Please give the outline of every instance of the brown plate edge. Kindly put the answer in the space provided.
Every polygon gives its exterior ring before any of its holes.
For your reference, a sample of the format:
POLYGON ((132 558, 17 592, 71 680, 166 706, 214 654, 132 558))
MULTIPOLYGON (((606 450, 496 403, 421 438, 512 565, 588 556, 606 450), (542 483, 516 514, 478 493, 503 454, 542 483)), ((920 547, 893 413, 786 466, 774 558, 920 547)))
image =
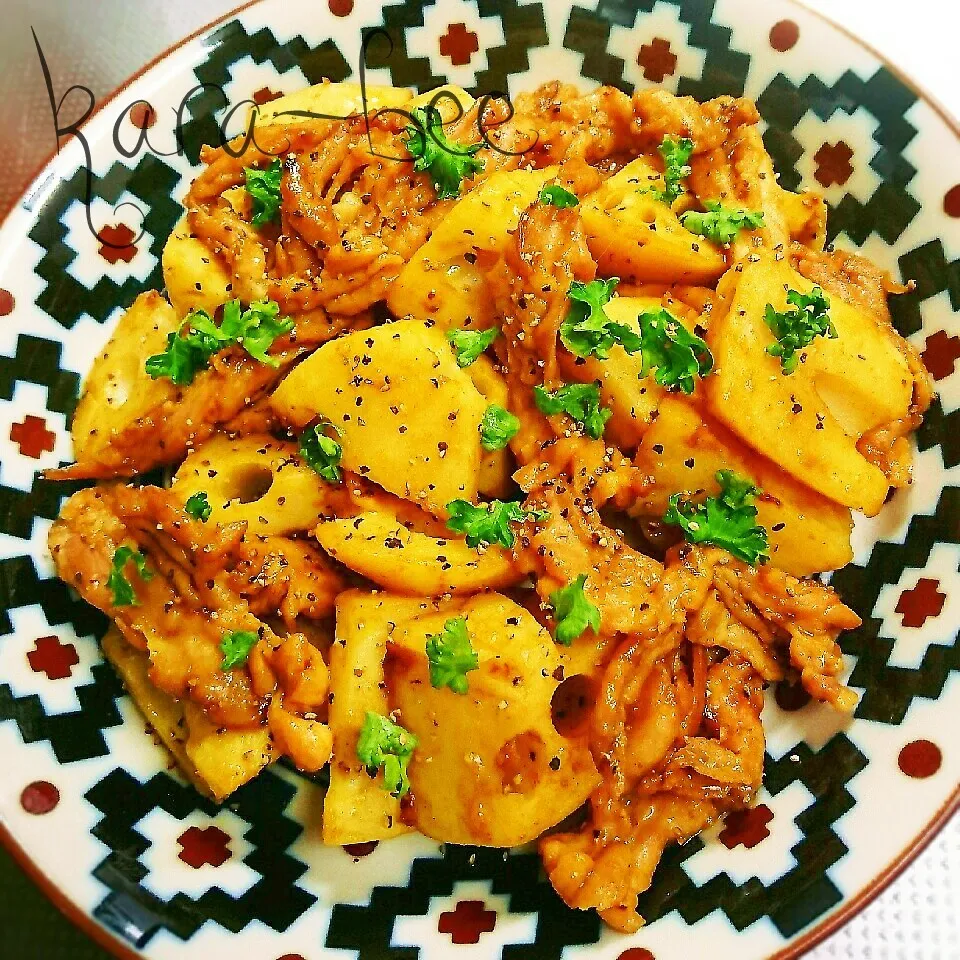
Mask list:
POLYGON ((843 901, 837 911, 803 934, 796 940, 770 956, 767 960, 797 960, 841 928, 872 902, 905 871, 960 809, 960 786, 957 786, 951 795, 919 834, 876 876, 853 897, 843 901))

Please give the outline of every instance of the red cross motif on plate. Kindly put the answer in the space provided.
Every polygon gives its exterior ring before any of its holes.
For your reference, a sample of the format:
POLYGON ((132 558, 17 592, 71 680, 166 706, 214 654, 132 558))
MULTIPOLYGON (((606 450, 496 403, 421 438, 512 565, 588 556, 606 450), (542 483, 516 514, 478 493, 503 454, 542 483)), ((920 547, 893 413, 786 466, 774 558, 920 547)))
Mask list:
POLYGON ((732 812, 726 817, 724 829, 719 836, 720 841, 730 850, 741 844, 748 849, 752 849, 770 834, 767 824, 771 822, 774 816, 772 811, 764 804, 760 804, 755 807, 732 812))
POLYGON ((677 62, 677 56, 672 52, 670 42, 664 38, 656 37, 649 43, 641 46, 637 59, 637 63, 643 70, 643 75, 647 80, 658 83, 662 82, 667 76, 672 76, 676 70, 677 62))
POLYGON ((854 171, 851 162, 853 150, 842 140, 835 144, 824 143, 813 157, 816 165, 815 177, 820 184, 826 188, 832 185, 844 185, 854 171))
POLYGON ((268 87, 264 86, 253 93, 252 98, 255 103, 260 106, 280 98, 283 94, 275 91, 268 87))
POLYGON ((445 35, 439 39, 439 50, 442 55, 448 57, 454 66, 461 66, 469 64, 473 54, 479 50, 479 41, 476 33, 467 30, 466 24, 461 22, 450 24, 445 35))
POLYGON ((211 825, 203 830, 193 825, 176 839, 182 849, 178 855, 181 860, 196 869, 208 864, 218 868, 232 856, 229 846, 230 836, 215 826, 211 825))
POLYGON ((136 255, 137 249, 133 242, 136 236, 126 224, 121 224, 104 226, 99 232, 101 243, 98 253, 112 265, 121 260, 129 264, 136 255))
POLYGON ((454 944, 477 944, 482 934, 493 931, 496 924, 497 916, 495 912, 486 909, 484 901, 458 901, 455 910, 442 913, 439 918, 438 931, 450 935, 454 944))
POLYGON ((10 430, 9 439, 16 443, 22 455, 35 459, 39 459, 43 453, 53 451, 56 440, 55 434, 47 429, 45 419, 32 415, 27 415, 22 422, 13 424, 10 430))
POLYGON ((65 679, 71 676, 73 666, 79 664, 79 657, 73 643, 61 643, 59 637, 52 635, 39 638, 35 641, 35 648, 27 653, 27 659, 33 671, 39 673, 43 673, 51 680, 65 679))
POLYGON ((960 359, 960 337, 947 335, 946 331, 941 330, 928 337, 921 357, 927 369, 936 381, 943 380, 954 372, 956 360, 960 359))
POLYGON ((903 626, 907 627, 918 628, 923 626, 928 618, 940 616, 946 599, 946 595, 938 591, 939 581, 935 579, 920 578, 912 589, 902 592, 895 608, 896 613, 901 614, 903 626))

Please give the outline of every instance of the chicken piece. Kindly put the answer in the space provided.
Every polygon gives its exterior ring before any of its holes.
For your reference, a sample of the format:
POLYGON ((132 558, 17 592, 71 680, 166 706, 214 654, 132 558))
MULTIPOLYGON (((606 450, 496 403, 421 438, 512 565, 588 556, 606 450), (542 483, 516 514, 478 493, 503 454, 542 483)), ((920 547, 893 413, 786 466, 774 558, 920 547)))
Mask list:
POLYGON ((662 568, 658 562, 632 549, 610 528, 603 523, 590 500, 582 501, 561 487, 535 499, 536 508, 549 510, 549 517, 529 538, 529 548, 522 551, 536 578, 536 589, 542 601, 547 602, 553 592, 566 586, 582 574, 588 574, 584 589, 585 596, 600 610, 601 632, 605 634, 637 632, 647 626, 654 615, 652 608, 652 589, 661 576, 662 568))
POLYGON ((662 787, 684 793, 682 781, 690 773, 711 782, 705 789, 715 794, 725 790, 725 800, 733 800, 739 806, 749 806, 762 784, 765 738, 760 716, 763 705, 762 680, 748 661, 735 652, 711 668, 707 676, 705 712, 710 726, 717 732, 717 736, 687 736, 680 747, 668 759, 664 768, 662 787), (673 785, 679 774, 681 784, 673 785))
POLYGON ((540 841, 540 852, 549 880, 566 904, 575 909, 597 909, 607 924, 624 933, 636 932, 643 924, 643 918, 636 912, 638 895, 649 887, 665 848, 670 841, 681 843, 698 833, 718 815, 717 807, 710 800, 693 800, 666 793, 608 798, 601 789, 591 803, 591 816, 581 832, 549 834, 540 841))
POLYGON ((577 159, 594 166, 630 150, 635 138, 633 110, 629 97, 614 87, 602 86, 584 94, 572 85, 553 80, 532 91, 518 95, 514 101, 512 115, 502 112, 502 104, 492 100, 489 110, 480 114, 489 140, 496 148, 488 155, 499 170, 515 156, 525 165, 540 167, 577 159))
POLYGON ((800 580, 768 564, 758 568, 750 567, 720 551, 711 551, 714 562, 714 581, 719 595, 734 617, 749 628, 759 620, 774 627, 773 642, 787 640, 791 664, 800 671, 803 686, 813 698, 827 702, 840 712, 852 712, 857 702, 857 695, 837 679, 844 667, 842 652, 836 640, 841 631, 857 628, 862 622, 855 612, 841 602, 832 589, 814 580, 800 580))
POLYGON ((399 114, 387 112, 379 116, 355 116, 339 122, 318 121, 301 126, 268 126, 255 135, 263 151, 244 154, 242 164, 223 148, 202 154, 208 166, 194 184, 187 199, 191 232, 232 267, 235 288, 256 299, 266 297, 277 301, 284 312, 295 314, 320 307, 343 315, 356 315, 381 300, 407 260, 426 240, 434 223, 452 204, 438 199, 429 176, 413 170, 405 144, 405 122, 399 114), (281 150, 285 158, 279 233, 271 224, 255 229, 215 192, 241 182, 244 166, 263 165, 281 150))
POLYGON ((725 811, 750 805, 761 783, 764 751, 762 677, 749 658, 756 657, 769 672, 780 668, 771 657, 773 645, 787 646, 809 692, 845 711, 857 697, 835 680, 842 664, 835 639, 839 631, 860 623, 829 588, 813 581, 800 581, 772 567, 751 568, 720 550, 683 545, 668 552, 665 571, 649 591, 650 615, 624 640, 608 664, 592 709, 592 751, 605 781, 591 798, 590 816, 579 833, 558 833, 541 840, 540 850, 550 881, 568 905, 580 909, 596 908, 610 926, 630 933, 644 923, 636 911, 637 897, 648 887, 667 842, 683 842, 725 811), (674 664, 687 637, 700 648, 690 647, 692 679, 681 681, 674 664))
POLYGON ((254 728, 273 721, 270 708, 277 702, 284 708, 275 715, 284 732, 277 740, 290 755, 315 762, 319 756, 316 742, 324 736, 313 728, 317 711, 325 708, 327 691, 326 669, 320 653, 297 633, 282 639, 252 613, 246 601, 230 589, 228 568, 239 547, 243 526, 223 528, 198 522, 184 511, 176 498, 159 488, 114 486, 82 490, 69 499, 50 530, 49 543, 58 574, 88 602, 112 616, 129 644, 150 654, 149 682, 172 696, 198 703, 215 725, 232 728, 254 728), (251 650, 244 666, 223 667, 231 643, 245 642, 251 650), (302 723, 294 724, 305 739, 298 742, 291 731, 290 711, 294 709, 302 723), (124 558, 121 547, 138 553, 124 558))
POLYGON ((238 560, 229 573, 229 584, 242 597, 247 600, 253 613, 261 617, 279 612, 288 630, 295 631, 297 616, 320 620, 332 615, 337 595, 345 588, 344 580, 324 553, 307 541, 274 536, 245 536, 237 546, 238 560))
POLYGON ((690 97, 676 96, 663 89, 655 88, 635 91, 632 101, 636 130, 641 146, 649 152, 656 148, 665 136, 684 137, 693 140, 695 154, 705 153, 718 147, 726 140, 731 129, 756 123, 760 117, 755 105, 750 99, 725 96, 701 103, 690 97))

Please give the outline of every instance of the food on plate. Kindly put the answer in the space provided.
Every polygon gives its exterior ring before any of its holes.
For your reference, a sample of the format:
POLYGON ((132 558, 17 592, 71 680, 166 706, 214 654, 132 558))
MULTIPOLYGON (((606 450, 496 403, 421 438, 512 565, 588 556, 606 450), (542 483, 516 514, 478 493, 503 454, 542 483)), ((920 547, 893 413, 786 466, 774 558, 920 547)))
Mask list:
POLYGON ((763 687, 790 678, 841 713, 855 707, 837 637, 861 621, 818 576, 849 563, 854 513, 877 514, 891 490, 911 483, 911 436, 931 400, 931 384, 913 348, 892 327, 886 298, 905 289, 865 258, 827 248, 823 199, 779 187, 751 101, 726 96, 702 104, 661 91, 580 90, 554 81, 507 103, 450 87, 416 97, 410 90, 325 83, 273 101, 254 117, 255 136, 245 151, 208 147, 162 258, 165 291, 144 292, 126 310, 88 374, 73 424, 75 462, 50 475, 96 482, 68 498, 48 537, 58 575, 113 620, 102 649, 187 778, 219 802, 281 757, 310 774, 328 768, 322 842, 351 845, 417 831, 444 842, 507 847, 537 841, 550 882, 570 907, 595 910, 618 931, 639 928, 638 902, 666 848, 756 800, 764 768, 763 687))

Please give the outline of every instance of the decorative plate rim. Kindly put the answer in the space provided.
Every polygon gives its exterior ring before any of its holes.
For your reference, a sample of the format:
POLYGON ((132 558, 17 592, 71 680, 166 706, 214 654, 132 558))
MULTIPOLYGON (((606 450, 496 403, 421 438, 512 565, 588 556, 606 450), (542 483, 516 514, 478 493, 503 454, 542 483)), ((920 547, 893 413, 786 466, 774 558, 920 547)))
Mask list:
MULTIPOLYGON (((798 960, 844 926, 879 897, 894 881, 898 879, 960 810, 960 787, 959 783, 932 817, 884 868, 851 897, 795 940, 769 956, 767 960, 798 960)), ((4 822, 0 819, 0 844, 34 884, 64 917, 99 946, 120 960, 143 960, 144 954, 128 945, 65 894, 55 879, 39 866, 4 822)), ((867 52, 934 111, 956 138, 960 141, 960 119, 923 85, 885 54, 830 16, 800 0, 783 0, 787 5, 795 7, 825 24, 867 52)), ((98 102, 79 128, 82 132, 128 88, 184 47, 265 0, 246 0, 166 47, 129 76, 98 102)), ((61 151, 59 147, 49 152, 0 220, 0 230, 7 226, 14 213, 54 168, 61 151)))

